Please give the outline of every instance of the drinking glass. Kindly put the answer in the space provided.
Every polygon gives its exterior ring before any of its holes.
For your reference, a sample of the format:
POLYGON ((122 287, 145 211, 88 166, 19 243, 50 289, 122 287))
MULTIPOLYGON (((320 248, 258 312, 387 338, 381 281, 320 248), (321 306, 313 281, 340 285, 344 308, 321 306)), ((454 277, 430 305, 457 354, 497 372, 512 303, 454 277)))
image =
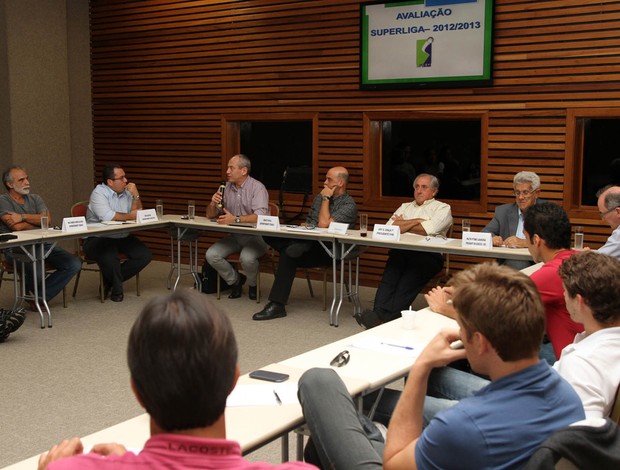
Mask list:
POLYGON ((366 214, 360 214, 359 226, 360 230, 360 236, 362 237, 366 237, 367 235, 368 221, 368 215, 366 214))
POLYGON ((161 220, 163 216, 163 200, 161 199, 157 199, 156 202, 156 213, 158 220, 161 220))
POLYGON ((40 225, 41 229, 43 232, 42 236, 44 237, 48 235, 47 234, 49 227, 49 220, 48 216, 42 216, 40 220, 40 225))
POLYGON ((189 200, 188 203, 188 218, 190 219, 194 219, 195 217, 195 201, 193 200, 189 200))
POLYGON ((583 248, 584 235, 582 226, 575 226, 574 235, 574 249, 578 250, 582 250, 583 248))
POLYGON ((471 224, 470 219, 462 219, 462 232, 469 232, 471 227, 471 224))

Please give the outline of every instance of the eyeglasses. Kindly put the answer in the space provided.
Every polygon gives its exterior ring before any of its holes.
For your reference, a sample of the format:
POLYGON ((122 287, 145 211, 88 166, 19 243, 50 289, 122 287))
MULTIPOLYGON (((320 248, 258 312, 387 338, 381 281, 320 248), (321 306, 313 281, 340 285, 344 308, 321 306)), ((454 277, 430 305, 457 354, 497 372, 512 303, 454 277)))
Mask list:
POLYGON ((341 367, 345 365, 349 362, 350 356, 350 354, 348 350, 344 350, 335 357, 330 363, 331 366, 337 367, 341 367))
POLYGON ((620 206, 616 206, 604 212, 601 212, 600 215, 602 219, 607 215, 612 212, 616 210, 620 206))
POLYGON ((119 180, 127 180, 126 175, 122 175, 124 176, 114 178, 110 178, 114 181, 119 180))
POLYGON ((521 191, 515 190, 513 194, 517 197, 523 196, 525 198, 529 198, 533 193, 537 191, 538 190, 527 190, 521 191))

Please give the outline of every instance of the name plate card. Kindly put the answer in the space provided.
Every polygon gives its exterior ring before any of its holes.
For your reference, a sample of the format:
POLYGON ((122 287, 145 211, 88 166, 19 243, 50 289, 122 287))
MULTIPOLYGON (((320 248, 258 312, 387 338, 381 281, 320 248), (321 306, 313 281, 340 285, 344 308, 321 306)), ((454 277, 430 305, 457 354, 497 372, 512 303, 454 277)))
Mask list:
POLYGON ((279 217, 275 216, 258 215, 257 224, 257 229, 280 230, 280 226, 279 217))
POLYGON ((63 219, 62 228, 62 232, 73 232, 87 230, 86 220, 84 216, 80 216, 78 217, 67 217, 63 219))
POLYGON ((349 225, 345 223, 331 222, 328 228, 328 233, 338 234, 342 235, 346 235, 349 225))
POLYGON ((375 224, 373 231, 373 239, 381 240, 398 241, 400 240, 400 227, 396 225, 389 225, 375 224))
POLYGON ((157 215, 155 209, 146 209, 144 210, 138 210, 137 212, 136 223, 153 222, 158 221, 157 215))
POLYGON ((492 233, 470 232, 464 232, 462 235, 462 248, 471 248, 484 250, 488 250, 492 249, 492 233))

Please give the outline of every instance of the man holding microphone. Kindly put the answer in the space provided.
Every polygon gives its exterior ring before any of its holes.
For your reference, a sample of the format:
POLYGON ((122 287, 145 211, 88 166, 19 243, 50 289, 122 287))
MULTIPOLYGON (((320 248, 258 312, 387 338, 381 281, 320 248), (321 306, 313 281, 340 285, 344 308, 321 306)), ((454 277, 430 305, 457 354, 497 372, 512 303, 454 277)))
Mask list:
MULTIPOLYGON (((218 190, 213 195, 210 203, 207 207, 207 218, 217 218, 217 224, 248 223, 256 223, 259 215, 269 215, 269 196, 265 187, 262 183, 250 176, 251 166, 250 158, 242 154, 237 154, 229 160, 226 173, 227 181, 223 191, 218 190)), ((228 298, 235 299, 242 295, 242 287, 247 280, 249 287, 249 296, 250 300, 256 300, 257 296, 256 280, 259 267, 259 258, 268 251, 268 246, 263 240, 261 236, 242 234, 229 234, 211 246, 206 253, 206 260, 218 273, 222 279, 233 288, 228 298), (226 259, 231 253, 240 253, 240 260, 244 274, 238 273, 226 259)))

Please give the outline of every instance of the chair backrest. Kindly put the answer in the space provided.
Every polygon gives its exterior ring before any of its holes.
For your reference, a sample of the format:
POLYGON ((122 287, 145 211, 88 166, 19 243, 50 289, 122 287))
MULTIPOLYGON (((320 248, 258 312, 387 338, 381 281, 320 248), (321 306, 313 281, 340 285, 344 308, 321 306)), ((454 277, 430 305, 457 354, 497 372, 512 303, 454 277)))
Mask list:
POLYGON ((89 201, 82 201, 75 203, 71 208, 71 216, 74 217, 86 216, 88 208, 89 201))
MULTIPOLYGON (((86 216, 88 208, 89 201, 80 201, 72 205, 70 213, 72 217, 77 217, 86 216)), ((83 259, 85 258, 85 253, 84 255, 82 248, 83 240, 82 238, 78 238, 75 240, 76 244, 75 254, 79 256, 83 259)))
POLYGON ((270 214, 271 216, 275 216, 279 217, 280 208, 279 207, 276 203, 269 202, 269 206, 270 214))

